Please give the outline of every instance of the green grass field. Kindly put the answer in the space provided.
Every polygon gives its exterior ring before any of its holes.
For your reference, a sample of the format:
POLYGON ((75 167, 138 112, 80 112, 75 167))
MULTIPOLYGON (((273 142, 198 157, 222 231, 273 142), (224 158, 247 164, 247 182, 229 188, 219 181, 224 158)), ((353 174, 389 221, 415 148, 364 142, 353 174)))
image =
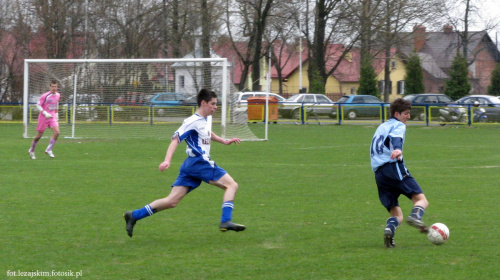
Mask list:
MULTIPOLYGON (((431 245, 426 236, 405 224, 400 226, 395 237, 397 249, 383 248, 383 231, 388 212, 380 205, 369 161, 369 145, 376 126, 349 125, 331 126, 270 125, 268 142, 245 142, 237 146, 212 145, 212 157, 236 179, 240 186, 235 203, 234 221, 247 225, 246 231, 221 233, 218 228, 222 198, 222 190, 205 184, 185 198, 177 208, 164 211, 137 223, 133 239, 127 236, 122 215, 124 211, 136 209, 167 194, 185 156, 184 144, 176 151, 172 168, 164 173, 157 171, 169 142, 164 140, 59 140, 54 149, 56 159, 49 159, 43 152, 49 139, 42 139, 37 149, 37 160, 30 160, 27 153, 31 140, 22 138, 22 125, 0 125, 0 163, 1 167, 0 218, 0 279, 10 279, 9 272, 64 271, 82 272, 82 279, 468 279, 499 279, 500 241, 498 220, 500 189, 500 126, 480 127, 453 126, 435 127, 409 126, 406 133, 405 159, 407 166, 422 187, 430 203, 424 219, 427 223, 442 222, 450 228, 450 240, 442 246, 431 245)), ((410 201, 402 197, 400 202, 406 217, 411 209, 410 201)), ((34 277, 34 279, 54 279, 54 277, 34 277)))

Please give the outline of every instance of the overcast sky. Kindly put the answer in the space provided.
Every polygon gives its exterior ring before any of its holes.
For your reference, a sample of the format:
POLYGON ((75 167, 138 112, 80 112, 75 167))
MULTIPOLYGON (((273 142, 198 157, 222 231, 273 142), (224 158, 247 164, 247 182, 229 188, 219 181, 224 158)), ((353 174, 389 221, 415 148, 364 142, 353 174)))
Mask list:
POLYGON ((489 32, 491 38, 494 40, 496 35, 500 41, 500 0, 479 0, 477 4, 480 9, 480 14, 485 17, 481 17, 478 23, 473 26, 470 30, 475 31, 483 30, 488 22, 493 22, 497 24, 496 28, 495 28, 489 32))

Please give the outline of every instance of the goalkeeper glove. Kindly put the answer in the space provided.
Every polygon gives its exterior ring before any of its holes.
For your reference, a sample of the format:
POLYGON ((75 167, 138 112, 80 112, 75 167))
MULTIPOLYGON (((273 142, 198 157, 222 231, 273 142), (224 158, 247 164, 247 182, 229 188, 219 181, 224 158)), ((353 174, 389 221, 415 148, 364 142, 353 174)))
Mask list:
POLYGON ((42 111, 43 115, 47 118, 45 119, 49 119, 53 117, 51 114, 45 111, 42 111))

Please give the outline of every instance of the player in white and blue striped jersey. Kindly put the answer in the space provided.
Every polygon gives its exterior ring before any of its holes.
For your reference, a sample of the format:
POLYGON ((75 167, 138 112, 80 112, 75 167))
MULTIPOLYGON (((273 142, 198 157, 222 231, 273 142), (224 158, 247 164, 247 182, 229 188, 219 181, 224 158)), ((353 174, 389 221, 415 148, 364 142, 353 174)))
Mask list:
POLYGON ((388 211, 390 215, 384 230, 384 245, 389 248, 395 247, 394 239, 394 235, 397 228, 403 220, 403 214, 398 201, 399 196, 403 195, 412 200, 414 206, 411 214, 407 219, 408 224, 417 228, 423 233, 427 232, 427 227, 422 220, 425 210, 429 204, 421 188, 415 179, 411 176, 404 163, 403 156, 403 145, 405 141, 406 121, 410 119, 410 115, 411 103, 399 97, 391 103, 390 109, 391 118, 378 127, 373 137, 370 149, 371 163, 378 189, 379 198, 382 204, 388 211))
POLYGON ((217 166, 210 156, 210 145, 212 140, 227 145, 233 143, 238 144, 242 141, 238 138, 233 138, 229 140, 225 140, 218 136, 210 130, 211 126, 209 120, 211 116, 217 108, 217 95, 212 91, 205 89, 201 89, 197 96, 198 109, 195 114, 184 120, 183 124, 173 135, 164 160, 159 166, 159 171, 164 171, 170 167, 172 157, 179 144, 184 140, 187 145, 186 152, 188 156, 181 166, 179 174, 176 180, 172 185, 171 192, 167 197, 156 200, 142 208, 124 213, 126 224, 126 231, 131 238, 133 234, 133 229, 137 221, 146 217, 150 216, 159 211, 175 207, 181 200, 185 196, 200 185, 202 181, 218 187, 224 190, 221 220, 219 229, 224 232, 228 230, 241 231, 245 229, 245 226, 232 222, 232 213, 234 205, 234 200, 238 185, 230 175, 223 169, 217 166))

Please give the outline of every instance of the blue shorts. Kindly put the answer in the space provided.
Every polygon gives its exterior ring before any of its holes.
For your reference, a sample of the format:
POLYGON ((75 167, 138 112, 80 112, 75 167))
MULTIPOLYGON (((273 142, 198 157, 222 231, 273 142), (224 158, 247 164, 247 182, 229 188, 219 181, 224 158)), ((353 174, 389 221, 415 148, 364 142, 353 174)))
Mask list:
POLYGON ((225 170, 219 167, 213 162, 213 166, 207 161, 200 156, 198 157, 188 157, 183 163, 180 168, 180 172, 176 180, 172 185, 172 187, 178 186, 182 186, 189 187, 189 192, 193 190, 199 186, 202 181, 209 183, 209 181, 216 181, 218 180, 227 173, 225 170))
POLYGON ((388 163, 378 168, 375 174, 375 178, 378 189, 379 198, 383 206, 389 211, 394 207, 399 205, 398 199, 401 194, 411 199, 413 194, 419 194, 423 192, 417 181, 413 178, 405 167, 403 162, 399 162, 388 163))

